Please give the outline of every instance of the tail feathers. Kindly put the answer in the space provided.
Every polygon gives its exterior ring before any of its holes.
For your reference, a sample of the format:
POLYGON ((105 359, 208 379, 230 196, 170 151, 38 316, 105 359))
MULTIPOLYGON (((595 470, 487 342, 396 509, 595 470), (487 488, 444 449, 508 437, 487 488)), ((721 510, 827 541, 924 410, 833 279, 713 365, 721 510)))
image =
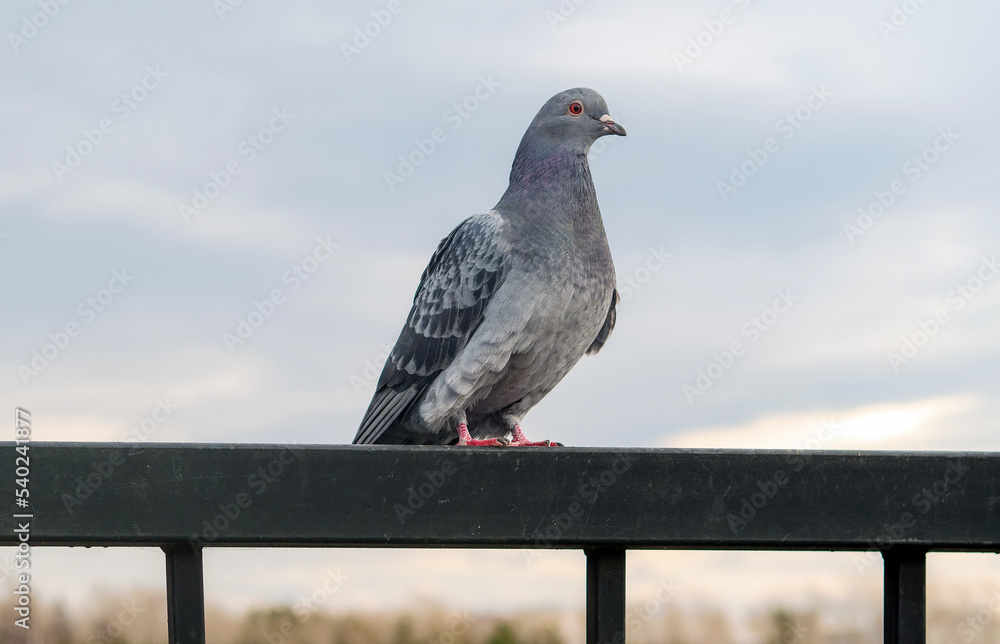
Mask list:
MULTIPOLYGON (((424 390, 425 386, 411 386, 399 390, 389 387, 383 387, 376 392, 361 424, 353 443, 358 444, 393 443, 400 442, 397 440, 385 440, 384 434, 392 428, 403 429, 400 425, 401 420, 419 394, 424 390)), ((399 431, 389 433, 399 435, 399 431)))
MULTIPOLYGON (((415 383, 400 389, 384 386, 377 390, 361 424, 353 444, 435 445, 455 445, 458 441, 456 427, 444 427, 437 431, 425 431, 404 422, 410 410, 427 387, 428 381, 415 383)), ((469 429, 473 437, 477 439, 497 438, 510 434, 501 414, 496 413, 483 416, 469 417, 469 429)))

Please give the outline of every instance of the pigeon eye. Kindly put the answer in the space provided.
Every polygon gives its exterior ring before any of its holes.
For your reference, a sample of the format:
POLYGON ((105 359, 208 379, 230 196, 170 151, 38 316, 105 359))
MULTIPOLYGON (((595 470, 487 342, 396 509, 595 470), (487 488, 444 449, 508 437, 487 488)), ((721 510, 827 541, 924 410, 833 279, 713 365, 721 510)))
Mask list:
POLYGON ((578 116, 582 114, 584 110, 582 103, 579 101, 574 101, 569 104, 568 111, 569 115, 578 116))

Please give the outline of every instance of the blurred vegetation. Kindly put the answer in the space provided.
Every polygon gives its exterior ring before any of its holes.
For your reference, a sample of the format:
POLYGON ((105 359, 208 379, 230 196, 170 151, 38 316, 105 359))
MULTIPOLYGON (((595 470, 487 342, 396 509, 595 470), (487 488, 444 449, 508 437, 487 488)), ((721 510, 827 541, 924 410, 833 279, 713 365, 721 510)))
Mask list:
MULTIPOLYGON (((428 602, 405 611, 377 612, 308 612, 285 606, 254 610, 235 616, 209 604, 206 614, 209 644, 574 644, 584 642, 584 613, 558 613, 539 611, 514 615, 487 615, 451 610, 428 602)), ((773 606, 738 619, 727 615, 719 606, 671 603, 666 605, 638 604, 629 608, 628 644, 879 644, 882 640, 881 603, 877 594, 863 593, 842 602, 803 607, 773 606)), ((45 601, 43 592, 33 593, 30 632, 15 626, 12 608, 3 608, 6 618, 0 621, 0 644, 166 644, 166 596, 139 589, 133 591, 94 589, 91 608, 86 615, 71 615, 61 604, 45 601)), ((987 589, 982 592, 951 593, 933 592, 928 609, 928 641, 1000 644, 1000 591, 987 589)), ((7 605, 12 593, 0 587, 7 605)))

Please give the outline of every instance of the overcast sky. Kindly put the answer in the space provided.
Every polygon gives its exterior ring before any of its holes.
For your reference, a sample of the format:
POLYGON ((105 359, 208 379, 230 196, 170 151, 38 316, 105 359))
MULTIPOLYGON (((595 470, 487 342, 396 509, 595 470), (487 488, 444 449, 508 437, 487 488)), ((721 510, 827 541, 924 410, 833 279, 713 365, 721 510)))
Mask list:
MULTIPOLYGON (((648 2, 362 3, 351 7, 315 2, 46 3, 16 0, 0 8, 5 43, 0 46, 0 293, 0 407, 31 409, 36 440, 347 443, 353 438, 385 355, 403 322, 421 271, 439 240, 466 216, 491 208, 501 196, 520 135, 547 97, 575 85, 596 88, 630 135, 605 138, 591 151, 593 173, 623 296, 615 332, 599 356, 586 358, 524 421, 526 433, 579 446, 785 447, 1000 450, 1000 333, 1000 224, 997 189, 1000 98, 1000 5, 982 0, 949 2, 648 2)), ((324 565, 351 569, 359 598, 396 579, 402 604, 417 590, 443 599, 454 595, 426 570, 469 571, 468 554, 227 551, 208 555, 211 592, 232 607, 295 596, 320 584, 324 565)), ((569 587, 569 604, 582 603, 583 555, 555 552, 529 572, 517 553, 485 553, 476 579, 511 579, 503 584, 465 579, 477 600, 511 608, 569 587)), ((59 550, 38 556, 50 593, 77 598, 104 571, 103 555, 59 550)), ((688 574, 688 588, 756 564, 750 555, 687 555, 649 559, 650 580, 688 574)), ((845 589, 858 581, 848 554, 816 559, 816 587, 845 589)), ((135 563, 115 583, 162 584, 159 552, 114 553, 135 563)))

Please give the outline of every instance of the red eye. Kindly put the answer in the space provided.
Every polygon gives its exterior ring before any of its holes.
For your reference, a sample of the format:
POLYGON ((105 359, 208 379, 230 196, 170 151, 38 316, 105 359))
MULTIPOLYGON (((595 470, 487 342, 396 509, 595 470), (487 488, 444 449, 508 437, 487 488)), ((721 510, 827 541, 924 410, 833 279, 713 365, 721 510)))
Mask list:
POLYGON ((582 103, 579 101, 573 101, 568 108, 568 113, 574 116, 578 116, 582 114, 584 110, 582 103))

